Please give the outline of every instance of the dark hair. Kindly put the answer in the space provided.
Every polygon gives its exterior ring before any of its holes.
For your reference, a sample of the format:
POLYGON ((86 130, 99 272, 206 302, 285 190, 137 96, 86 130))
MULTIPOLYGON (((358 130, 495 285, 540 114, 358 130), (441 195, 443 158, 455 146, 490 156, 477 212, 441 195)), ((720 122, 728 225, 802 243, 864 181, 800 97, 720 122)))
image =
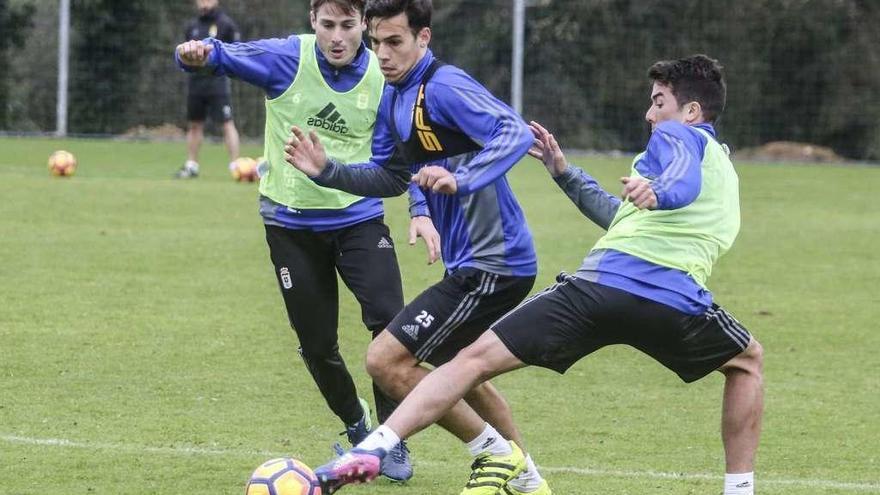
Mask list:
POLYGON ((317 12, 324 4, 333 4, 346 13, 350 15, 357 14, 363 15, 364 11, 365 11, 364 0, 310 0, 310 7, 313 12, 317 12))
POLYGON ((368 23, 374 18, 389 18, 405 12, 410 28, 414 35, 419 33, 425 27, 431 28, 431 19, 433 11, 432 0, 368 0, 365 9, 365 16, 368 23))
POLYGON ((724 109, 726 102, 726 85, 722 72, 723 68, 718 61, 702 54, 699 54, 676 60, 659 61, 652 65, 648 72, 648 77, 658 83, 669 86, 680 106, 692 101, 698 102, 701 106, 705 120, 714 123, 720 116, 724 109))

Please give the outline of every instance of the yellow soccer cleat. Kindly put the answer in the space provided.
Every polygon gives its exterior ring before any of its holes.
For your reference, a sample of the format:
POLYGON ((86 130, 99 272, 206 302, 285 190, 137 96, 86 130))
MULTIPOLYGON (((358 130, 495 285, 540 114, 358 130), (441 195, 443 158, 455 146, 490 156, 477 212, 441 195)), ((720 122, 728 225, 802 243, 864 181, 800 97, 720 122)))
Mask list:
POLYGON ((519 491, 515 488, 508 484, 503 487, 500 493, 502 495, 552 495, 552 492, 546 480, 542 480, 540 485, 536 490, 529 492, 525 492, 519 491))
POLYGON ((479 454, 471 466, 472 471, 469 479, 460 495, 498 495, 505 484, 524 470, 526 466, 525 456, 519 447, 511 440, 512 453, 505 455, 494 455, 489 453, 479 454))

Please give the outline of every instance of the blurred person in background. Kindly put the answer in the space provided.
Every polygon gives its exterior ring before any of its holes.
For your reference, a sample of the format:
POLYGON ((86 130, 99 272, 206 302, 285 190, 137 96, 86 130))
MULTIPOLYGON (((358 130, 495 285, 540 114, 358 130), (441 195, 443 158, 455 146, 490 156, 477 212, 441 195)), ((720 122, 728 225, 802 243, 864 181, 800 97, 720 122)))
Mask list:
MULTIPOLYGON (((187 104, 188 131, 187 136, 187 161, 176 174, 177 179, 197 178, 200 172, 198 157, 203 138, 206 118, 210 118, 216 124, 222 124, 224 139, 229 156, 229 166, 231 170, 234 162, 239 156, 239 135, 234 123, 230 95, 230 80, 226 77, 215 77, 211 74, 195 71, 189 74, 187 104)), ((239 42, 240 32, 234 21, 220 9, 218 0, 194 0, 199 15, 189 21, 185 31, 184 40, 197 40, 212 38, 226 42, 239 42)))

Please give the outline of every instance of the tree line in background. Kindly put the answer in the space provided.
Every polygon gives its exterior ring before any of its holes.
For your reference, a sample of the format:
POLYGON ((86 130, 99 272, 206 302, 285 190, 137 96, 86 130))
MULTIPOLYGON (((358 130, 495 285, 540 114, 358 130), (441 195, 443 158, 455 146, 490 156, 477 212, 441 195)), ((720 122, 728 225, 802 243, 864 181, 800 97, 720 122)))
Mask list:
MULTIPOLYGON (((845 157, 880 160, 880 18, 880 3, 872 0, 751 0, 733 3, 716 0, 540 0, 527 10, 523 117, 546 123, 566 147, 605 150, 635 150, 643 146, 649 130, 642 120, 648 103, 647 69, 653 61, 703 52, 721 60, 728 80, 728 107, 718 128, 724 140, 740 148, 782 139, 830 146, 845 157)), ((184 125, 185 77, 172 63, 172 49, 182 40, 185 21, 195 14, 190 0, 72 0, 69 132, 76 134, 120 135, 137 126, 184 125)), ((52 132, 55 124, 58 2, 54 0, 0 0, 0 63, 9 70, 0 71, 0 130, 19 132, 52 132)), ((510 101, 512 0, 436 0, 432 47, 436 55, 465 69, 501 98, 510 101)), ((220 0, 239 25, 245 40, 308 32, 308 0, 220 0)), ((264 111, 261 91, 244 84, 233 84, 236 120, 244 136, 261 137, 264 111)))

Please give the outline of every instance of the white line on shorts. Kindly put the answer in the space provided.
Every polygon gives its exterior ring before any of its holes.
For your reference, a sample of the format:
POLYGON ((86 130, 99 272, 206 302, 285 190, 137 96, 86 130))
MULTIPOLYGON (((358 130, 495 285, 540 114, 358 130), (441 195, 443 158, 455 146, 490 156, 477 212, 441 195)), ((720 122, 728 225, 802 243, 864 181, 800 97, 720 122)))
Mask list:
MULTIPOLYGON (((129 444, 78 442, 64 439, 44 438, 36 438, 2 434, 0 440, 7 443, 41 446, 112 451, 125 453, 140 454, 146 453, 170 455, 211 456, 235 456, 242 457, 259 456, 267 458, 289 456, 290 452, 285 453, 259 450, 247 450, 182 446, 153 447, 129 444)), ((547 473, 564 473, 582 476, 645 479, 722 480, 723 476, 710 474, 694 473, 675 473, 651 471, 640 471, 548 466, 541 465, 540 470, 547 473)), ((845 491, 870 492, 880 493, 880 483, 865 483, 815 479, 783 479, 761 477, 760 472, 755 484, 766 485, 799 486, 817 489, 833 489, 845 491)), ((445 464, 420 460, 418 464, 441 468, 445 464)))

